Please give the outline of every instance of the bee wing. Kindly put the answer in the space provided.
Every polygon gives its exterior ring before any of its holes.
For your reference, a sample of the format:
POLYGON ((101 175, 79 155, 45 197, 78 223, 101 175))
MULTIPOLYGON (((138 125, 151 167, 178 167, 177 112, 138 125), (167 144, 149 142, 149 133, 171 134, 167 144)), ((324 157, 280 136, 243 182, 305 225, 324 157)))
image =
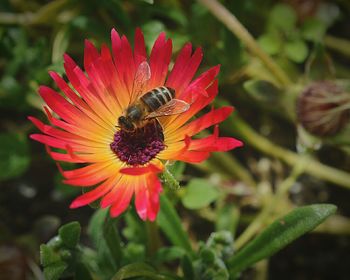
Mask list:
POLYGON ((152 112, 145 117, 145 119, 149 119, 162 116, 167 116, 179 114, 185 112, 190 108, 190 104, 182 100, 176 99, 172 99, 172 100, 157 109, 156 111, 152 112))
POLYGON ((133 83, 133 87, 130 99, 130 103, 134 101, 136 97, 142 94, 146 85, 148 81, 151 77, 151 72, 150 67, 147 61, 143 61, 138 67, 137 71, 136 71, 133 83))

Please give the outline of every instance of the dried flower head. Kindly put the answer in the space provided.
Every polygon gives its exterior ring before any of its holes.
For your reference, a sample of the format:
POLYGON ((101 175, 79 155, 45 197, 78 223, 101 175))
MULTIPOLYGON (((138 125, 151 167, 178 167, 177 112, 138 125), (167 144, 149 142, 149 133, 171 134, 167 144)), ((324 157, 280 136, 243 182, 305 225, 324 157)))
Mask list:
POLYGON ((299 121, 306 130, 312 134, 319 136, 332 136, 339 132, 346 124, 349 120, 350 102, 350 94, 343 89, 342 87, 335 83, 330 81, 320 81, 312 84, 305 89, 298 98, 297 107, 297 116, 299 121))

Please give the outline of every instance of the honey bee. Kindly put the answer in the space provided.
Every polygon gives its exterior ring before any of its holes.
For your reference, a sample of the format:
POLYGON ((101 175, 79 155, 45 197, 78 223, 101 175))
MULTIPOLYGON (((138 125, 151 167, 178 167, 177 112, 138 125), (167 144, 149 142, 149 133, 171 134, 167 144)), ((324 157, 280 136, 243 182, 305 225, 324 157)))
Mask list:
POLYGON ((167 116, 179 114, 185 112, 190 108, 190 104, 184 101, 175 98, 175 90, 169 87, 163 86, 157 87, 143 94, 142 95, 144 87, 151 76, 151 72, 148 63, 144 60, 140 65, 136 71, 131 98, 130 99, 132 103, 128 106, 123 115, 118 118, 118 125, 120 129, 129 132, 133 132, 137 129, 143 127, 150 122, 154 122, 157 127, 161 127, 157 118, 163 116, 167 116), (133 102, 135 95, 139 97, 133 102))

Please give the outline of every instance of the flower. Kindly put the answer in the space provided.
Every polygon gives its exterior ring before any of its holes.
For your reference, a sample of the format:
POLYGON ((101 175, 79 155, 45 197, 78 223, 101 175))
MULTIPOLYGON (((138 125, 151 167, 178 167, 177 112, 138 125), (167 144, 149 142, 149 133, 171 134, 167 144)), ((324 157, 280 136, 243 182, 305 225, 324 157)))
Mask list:
POLYGON ((45 124, 36 118, 28 117, 43 134, 31 134, 31 138, 46 145, 49 155, 56 161, 78 163, 84 166, 71 170, 64 170, 58 165, 65 179, 64 183, 84 188, 95 187, 75 199, 71 204, 71 208, 81 207, 99 199, 102 208, 110 207, 110 214, 113 218, 125 211, 135 193, 135 208, 141 219, 154 221, 159 210, 159 196, 162 189, 161 182, 156 175, 164 169, 164 162, 178 160, 191 163, 203 162, 213 151, 226 151, 242 145, 240 141, 233 138, 218 136, 218 127, 216 126, 212 135, 201 139, 191 139, 195 134, 226 119, 234 108, 228 107, 215 109, 189 123, 191 118, 214 99, 218 92, 218 83, 216 77, 219 71, 219 65, 211 68, 193 80, 202 58, 202 52, 200 47, 193 52, 191 44, 186 44, 177 57, 172 69, 168 75, 172 52, 172 42, 162 32, 155 42, 149 58, 147 57, 143 34, 139 28, 135 31, 134 52, 125 36, 120 36, 114 28, 111 33, 112 53, 106 45, 102 45, 100 54, 90 41, 85 41, 84 60, 85 73, 68 55, 64 55, 64 67, 70 86, 58 73, 50 72, 52 78, 64 95, 46 86, 40 86, 39 93, 49 108, 44 107, 50 124, 45 124), (165 86, 175 90, 175 98, 189 104, 189 109, 181 113, 145 121, 143 127, 130 131, 121 128, 118 124, 119 118, 125 115, 127 108, 147 92, 161 86, 165 86), (136 91, 139 83, 143 83, 142 93, 136 91))
POLYGON ((298 98, 297 103, 297 116, 298 120, 307 131, 312 134, 320 137, 333 136, 340 132, 348 123, 350 116, 350 95, 344 86, 340 83, 324 80, 326 81, 320 81, 314 82, 305 88, 298 98))

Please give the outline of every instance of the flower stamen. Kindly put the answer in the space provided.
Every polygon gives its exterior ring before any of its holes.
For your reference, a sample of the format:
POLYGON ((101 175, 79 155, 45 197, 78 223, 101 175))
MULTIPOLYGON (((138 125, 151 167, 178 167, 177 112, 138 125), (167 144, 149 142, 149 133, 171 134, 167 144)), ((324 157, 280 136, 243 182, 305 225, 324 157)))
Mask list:
POLYGON ((139 165, 143 165, 155 158, 157 154, 165 148, 163 131, 159 124, 155 124, 155 122, 150 122, 146 124, 146 125, 131 132, 123 130, 118 130, 114 135, 114 141, 110 145, 111 150, 116 154, 121 161, 125 162, 129 165, 135 166, 139 165))

